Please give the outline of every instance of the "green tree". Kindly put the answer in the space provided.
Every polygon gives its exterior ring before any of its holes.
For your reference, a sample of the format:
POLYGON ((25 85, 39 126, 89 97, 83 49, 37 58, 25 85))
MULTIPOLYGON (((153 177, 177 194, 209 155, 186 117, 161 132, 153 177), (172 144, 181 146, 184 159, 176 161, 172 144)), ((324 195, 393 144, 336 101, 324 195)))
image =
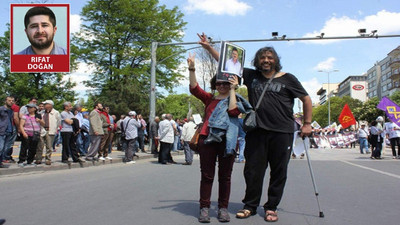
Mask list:
POLYGON ((171 94, 164 98, 159 98, 157 101, 157 115, 160 115, 168 113, 172 114, 175 118, 186 118, 189 110, 189 103, 192 110, 192 114, 198 114, 196 113, 203 115, 204 113, 204 106, 202 102, 192 95, 184 94, 171 94))
MULTIPOLYGON (((60 108, 63 101, 69 101, 74 102, 76 93, 72 89, 75 85, 70 79, 64 80, 63 78, 65 74, 61 73, 10 73, 9 67, 10 63, 10 27, 7 23, 8 30, 0 38, 0 59, 1 57, 0 65, 2 71, 0 75, 0 83, 1 97, 3 98, 7 95, 14 95, 20 100, 18 104, 27 104, 29 97, 36 97, 40 100, 52 99, 55 103, 55 107, 60 108)), ((77 68, 73 57, 71 57, 71 69, 77 68)))
POLYGON ((355 113, 359 116, 355 119, 369 122, 375 121, 378 116, 384 116, 384 112, 376 108, 380 100, 376 97, 374 97, 365 102, 362 106, 356 109, 355 112, 355 113))
MULTIPOLYGON (((85 23, 80 32, 73 40, 77 47, 79 60, 83 61, 96 68, 92 75, 92 79, 85 84, 95 89, 92 94, 94 99, 110 106, 112 112, 126 112, 131 109, 138 111, 144 115, 148 114, 150 83, 149 64, 151 42, 168 42, 181 41, 184 27, 186 23, 182 20, 183 15, 177 8, 167 9, 165 5, 158 6, 158 0, 91 0, 83 7, 81 15, 85 23)), ((162 87, 169 91, 177 84, 181 76, 178 67, 183 58, 178 53, 182 48, 173 46, 162 46, 157 49, 157 61, 172 56, 158 65, 157 70, 157 85, 162 87)))
MULTIPOLYGON (((362 106, 362 102, 358 99, 354 99, 348 96, 343 96, 345 97, 331 97, 330 100, 330 105, 331 123, 335 122, 339 124, 338 118, 345 104, 347 103, 352 111, 354 116, 358 121, 358 111, 356 111, 356 109, 362 106)), ((328 126, 328 105, 326 102, 326 104, 313 108, 313 120, 317 121, 322 127, 328 126)))

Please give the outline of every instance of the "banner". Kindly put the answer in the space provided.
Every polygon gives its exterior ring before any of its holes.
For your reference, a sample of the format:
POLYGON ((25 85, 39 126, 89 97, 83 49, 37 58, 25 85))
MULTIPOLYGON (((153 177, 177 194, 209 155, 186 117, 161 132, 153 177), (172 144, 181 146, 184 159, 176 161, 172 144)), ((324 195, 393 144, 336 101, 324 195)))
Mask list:
POLYGON ((344 129, 352 125, 355 125, 356 123, 356 121, 348 105, 349 104, 345 104, 345 105, 339 117, 339 121, 344 129))
POLYGON ((400 107, 395 103, 385 96, 386 97, 383 97, 377 106, 377 108, 385 112, 388 118, 393 122, 399 126, 400 126, 400 107))

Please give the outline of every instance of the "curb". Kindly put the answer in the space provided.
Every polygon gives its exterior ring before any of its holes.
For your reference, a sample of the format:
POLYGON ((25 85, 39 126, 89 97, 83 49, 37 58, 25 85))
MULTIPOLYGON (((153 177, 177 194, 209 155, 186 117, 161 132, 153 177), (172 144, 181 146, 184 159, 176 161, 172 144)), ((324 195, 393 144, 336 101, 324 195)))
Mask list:
MULTIPOLYGON (((54 162, 49 166, 43 164, 34 166, 27 166, 23 167, 11 168, 0 169, 0 177, 6 175, 13 175, 18 174, 43 172, 61 170, 73 169, 86 168, 96 166, 100 166, 116 164, 123 163, 123 155, 119 155, 111 160, 99 161, 87 161, 84 163, 74 163, 66 164, 59 161, 54 162)), ((156 159, 153 154, 140 155, 135 161, 152 158, 156 159)), ((181 155, 180 152, 171 152, 171 155, 181 155)))

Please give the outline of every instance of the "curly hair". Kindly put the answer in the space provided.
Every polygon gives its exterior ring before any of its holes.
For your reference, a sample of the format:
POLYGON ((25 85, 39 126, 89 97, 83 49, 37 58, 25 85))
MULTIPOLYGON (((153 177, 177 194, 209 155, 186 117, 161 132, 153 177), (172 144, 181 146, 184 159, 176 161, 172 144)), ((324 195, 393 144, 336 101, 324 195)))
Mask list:
POLYGON ((262 48, 257 51, 253 60, 252 59, 252 64, 257 70, 261 70, 261 66, 259 63, 260 59, 265 52, 269 52, 272 53, 273 56, 275 61, 275 66, 274 68, 275 72, 279 72, 282 68, 281 64, 280 63, 280 58, 274 48, 272 47, 267 46, 262 48))

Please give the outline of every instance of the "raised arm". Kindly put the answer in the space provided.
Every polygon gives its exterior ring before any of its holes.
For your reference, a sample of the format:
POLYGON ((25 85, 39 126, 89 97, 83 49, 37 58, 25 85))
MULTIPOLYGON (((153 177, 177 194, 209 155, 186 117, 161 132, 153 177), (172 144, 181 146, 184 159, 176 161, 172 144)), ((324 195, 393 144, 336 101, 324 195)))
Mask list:
POLYGON ((189 52, 189 56, 187 60, 189 69, 189 79, 191 88, 193 88, 197 86, 197 81, 195 71, 195 53, 191 54, 189 52))
POLYGON ((219 61, 219 53, 216 49, 211 46, 206 35, 205 36, 204 32, 201 34, 197 33, 197 34, 200 39, 200 41, 198 43, 211 54, 216 61, 219 61))
POLYGON ((231 110, 235 109, 237 107, 236 90, 237 86, 238 88, 238 79, 236 75, 234 75, 229 78, 230 86, 230 91, 229 108, 227 109, 231 110))

